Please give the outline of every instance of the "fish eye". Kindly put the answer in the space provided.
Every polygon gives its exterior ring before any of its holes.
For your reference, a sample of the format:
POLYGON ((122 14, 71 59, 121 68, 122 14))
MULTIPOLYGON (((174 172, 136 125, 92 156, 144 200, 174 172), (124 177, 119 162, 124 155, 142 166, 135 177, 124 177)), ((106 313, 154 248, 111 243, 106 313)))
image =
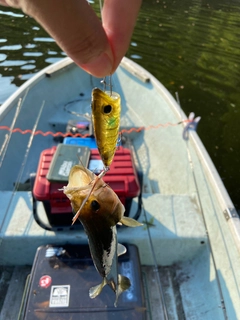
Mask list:
POLYGON ((95 211, 99 210, 100 206, 98 202, 95 200, 94 199, 91 203, 91 207, 93 211, 95 211))
POLYGON ((103 111, 105 114, 109 114, 112 110, 112 106, 111 105, 107 105, 103 107, 103 111))

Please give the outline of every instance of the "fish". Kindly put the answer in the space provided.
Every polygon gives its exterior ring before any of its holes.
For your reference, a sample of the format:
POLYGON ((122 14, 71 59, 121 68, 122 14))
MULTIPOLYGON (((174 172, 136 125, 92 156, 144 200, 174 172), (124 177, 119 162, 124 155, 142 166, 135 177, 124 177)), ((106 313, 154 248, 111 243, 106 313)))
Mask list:
POLYGON ((73 210, 76 214, 73 220, 78 218, 82 224, 87 235, 91 256, 96 269, 103 279, 101 283, 94 287, 90 288, 89 293, 90 298, 96 298, 100 293, 105 285, 109 285, 116 295, 114 306, 117 307, 118 298, 121 293, 129 288, 131 284, 129 279, 122 275, 118 274, 118 256, 126 252, 126 248, 117 242, 117 231, 116 226, 118 223, 133 227, 141 226, 142 224, 135 220, 129 217, 124 217, 125 208, 114 191, 104 182, 102 178, 96 175, 82 165, 76 165, 70 170, 68 186, 64 187, 63 191, 70 200, 73 210))
POLYGON ((102 160, 105 167, 109 168, 112 162, 115 152, 117 148, 119 137, 120 118, 121 110, 121 99, 119 94, 115 92, 102 91, 98 88, 94 88, 92 91, 92 100, 91 104, 93 128, 97 146, 102 160))

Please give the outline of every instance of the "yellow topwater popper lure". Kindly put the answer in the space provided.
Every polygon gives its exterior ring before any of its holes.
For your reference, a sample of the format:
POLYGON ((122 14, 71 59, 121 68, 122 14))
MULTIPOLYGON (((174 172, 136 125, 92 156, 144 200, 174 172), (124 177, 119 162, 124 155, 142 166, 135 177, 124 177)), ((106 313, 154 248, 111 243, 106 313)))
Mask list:
POLYGON ((92 118, 95 137, 99 152, 105 168, 104 172, 108 171, 114 156, 117 147, 119 132, 120 121, 121 105, 121 101, 120 96, 118 93, 111 91, 103 91, 98 88, 94 88, 92 92, 92 118))

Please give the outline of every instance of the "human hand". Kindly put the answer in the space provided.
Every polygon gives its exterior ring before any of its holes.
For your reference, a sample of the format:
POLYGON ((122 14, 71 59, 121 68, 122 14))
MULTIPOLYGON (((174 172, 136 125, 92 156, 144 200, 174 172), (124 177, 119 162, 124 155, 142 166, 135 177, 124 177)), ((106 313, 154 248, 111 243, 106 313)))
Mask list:
POLYGON ((122 58, 125 54, 128 48, 134 27, 141 4, 141 0, 105 0, 102 12, 102 23, 86 0, 0 0, 0 5, 6 5, 21 9, 22 11, 31 16, 42 25, 47 32, 54 38, 57 43, 75 62, 79 66, 96 77, 103 77, 112 74, 118 66, 122 58))

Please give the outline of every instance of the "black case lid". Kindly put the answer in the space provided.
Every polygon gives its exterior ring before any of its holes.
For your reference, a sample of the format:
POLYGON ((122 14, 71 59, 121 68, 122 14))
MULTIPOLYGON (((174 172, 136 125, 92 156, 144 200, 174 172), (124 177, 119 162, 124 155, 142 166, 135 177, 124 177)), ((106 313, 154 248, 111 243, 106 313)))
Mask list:
POLYGON ((63 144, 59 144, 53 157, 48 173, 46 177, 50 182, 57 183, 64 183, 68 181, 68 177, 71 169, 74 165, 79 164, 79 163, 86 167, 87 167, 89 162, 91 149, 85 146, 80 146, 63 144))
POLYGON ((24 320, 35 320, 40 319, 57 320, 101 320, 106 319, 123 320, 142 320, 146 319, 140 263, 137 246, 131 245, 127 245, 127 253, 119 257, 119 273, 128 277, 131 282, 131 287, 119 296, 117 309, 114 306, 115 294, 108 285, 104 287, 100 295, 93 299, 89 298, 89 289, 94 286, 102 283, 102 278, 96 270, 93 264, 89 250, 88 245, 70 245, 68 246, 48 246, 38 248, 32 269, 27 298, 24 320))

